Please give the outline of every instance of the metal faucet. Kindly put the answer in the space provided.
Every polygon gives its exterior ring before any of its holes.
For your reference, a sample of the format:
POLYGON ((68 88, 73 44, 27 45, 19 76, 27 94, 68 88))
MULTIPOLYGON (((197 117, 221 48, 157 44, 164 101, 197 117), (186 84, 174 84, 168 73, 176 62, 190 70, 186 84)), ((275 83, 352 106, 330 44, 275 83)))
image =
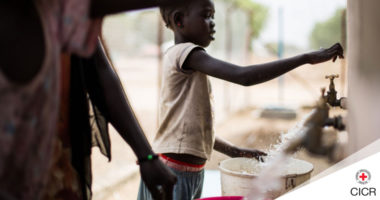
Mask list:
POLYGON ((346 130, 346 126, 342 116, 334 116, 336 117, 326 119, 325 124, 323 125, 327 126, 331 126, 340 131, 342 131, 346 130))
POLYGON ((334 75, 334 74, 332 75, 326 75, 325 77, 326 79, 330 79, 329 91, 327 91, 327 95, 323 95, 327 103, 332 106, 335 107, 339 106, 340 107, 344 109, 347 109, 347 98, 343 97, 339 99, 337 99, 337 92, 335 89, 334 79, 337 78, 339 78, 339 75, 334 75))
POLYGON ((298 150, 298 149, 302 147, 306 148, 309 152, 313 154, 327 156, 332 162, 334 155, 334 151, 336 144, 327 145, 323 144, 322 139, 323 131, 323 127, 328 126, 333 126, 339 130, 344 130, 345 127, 341 117, 329 118, 329 107, 327 104, 327 98, 324 96, 325 90, 324 87, 321 91, 322 94, 315 107, 311 112, 308 117, 304 122, 301 130, 303 133, 299 137, 294 139, 287 147, 284 152, 291 154, 298 150))

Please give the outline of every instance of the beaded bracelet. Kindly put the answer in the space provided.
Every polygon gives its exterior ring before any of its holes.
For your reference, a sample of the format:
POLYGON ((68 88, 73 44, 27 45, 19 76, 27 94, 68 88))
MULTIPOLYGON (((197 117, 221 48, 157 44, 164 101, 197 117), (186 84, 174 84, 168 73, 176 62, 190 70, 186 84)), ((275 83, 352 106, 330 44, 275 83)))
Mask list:
POLYGON ((149 154, 148 156, 141 158, 138 159, 137 164, 140 164, 144 162, 154 160, 158 158, 158 155, 156 154, 149 154))

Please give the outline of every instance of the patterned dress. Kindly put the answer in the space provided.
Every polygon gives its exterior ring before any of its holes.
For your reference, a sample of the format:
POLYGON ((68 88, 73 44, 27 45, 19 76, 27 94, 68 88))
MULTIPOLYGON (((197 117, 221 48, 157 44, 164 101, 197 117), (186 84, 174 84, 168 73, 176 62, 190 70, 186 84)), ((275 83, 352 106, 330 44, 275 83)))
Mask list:
POLYGON ((45 55, 42 67, 38 74, 28 84, 20 86, 10 81, 0 70, 0 195, 0 199, 22 199, 29 200, 40 199, 47 182, 50 167, 53 162, 53 150, 56 146, 58 113, 60 98, 60 55, 62 51, 71 52, 84 56, 91 55, 96 44, 96 39, 101 27, 101 19, 90 20, 88 16, 89 10, 89 0, 35 0, 34 2, 40 16, 45 40, 45 55))

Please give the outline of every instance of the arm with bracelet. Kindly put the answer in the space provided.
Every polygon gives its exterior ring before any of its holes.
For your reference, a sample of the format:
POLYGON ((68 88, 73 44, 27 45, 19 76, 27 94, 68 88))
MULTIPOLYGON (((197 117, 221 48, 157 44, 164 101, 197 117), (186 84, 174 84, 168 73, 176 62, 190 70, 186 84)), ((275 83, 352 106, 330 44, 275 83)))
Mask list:
POLYGON ((140 165, 142 163, 150 161, 157 159, 158 159, 159 156, 156 154, 150 154, 145 157, 139 158, 138 157, 137 164, 140 165))
POLYGON ((136 155, 140 166, 141 177, 151 192, 153 197, 156 199, 172 199, 172 190, 176 180, 176 178, 172 172, 157 158, 147 140, 138 122, 128 101, 116 72, 112 68, 105 54, 101 43, 99 42, 95 53, 96 61, 96 71, 99 78, 100 84, 103 91, 110 122, 115 128, 120 135, 130 146, 136 155), (159 190, 161 187, 163 191, 159 190))

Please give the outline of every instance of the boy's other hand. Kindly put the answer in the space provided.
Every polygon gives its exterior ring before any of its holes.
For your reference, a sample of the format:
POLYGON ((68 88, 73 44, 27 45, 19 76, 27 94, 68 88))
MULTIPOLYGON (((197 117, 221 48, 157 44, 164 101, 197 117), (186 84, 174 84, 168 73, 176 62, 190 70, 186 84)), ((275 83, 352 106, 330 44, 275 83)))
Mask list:
POLYGON ((267 153, 261 151, 256 149, 242 148, 236 148, 236 151, 234 156, 231 157, 241 157, 254 158, 258 160, 259 161, 263 161, 262 157, 265 156, 267 156, 267 153))
POLYGON ((308 62, 308 63, 312 64, 316 64, 320 63, 325 62, 331 59, 332 59, 334 63, 335 61, 339 56, 340 60, 344 58, 342 46, 338 43, 335 44, 327 49, 322 48, 318 51, 313 52, 309 53, 306 54, 308 62))
POLYGON ((140 168, 141 177, 145 184, 148 188, 154 200, 173 200, 173 188, 177 180, 176 176, 158 159, 149 161, 141 163, 140 168))

